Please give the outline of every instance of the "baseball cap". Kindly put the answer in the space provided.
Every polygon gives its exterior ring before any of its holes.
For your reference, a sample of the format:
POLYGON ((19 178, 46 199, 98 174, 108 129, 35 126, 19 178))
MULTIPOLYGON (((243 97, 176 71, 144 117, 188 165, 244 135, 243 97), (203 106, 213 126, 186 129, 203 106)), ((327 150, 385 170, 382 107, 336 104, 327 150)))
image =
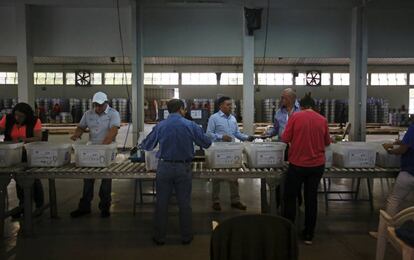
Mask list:
POLYGON ((107 95, 105 93, 101 92, 98 92, 94 94, 92 102, 95 103, 102 104, 107 101, 108 101, 107 95))

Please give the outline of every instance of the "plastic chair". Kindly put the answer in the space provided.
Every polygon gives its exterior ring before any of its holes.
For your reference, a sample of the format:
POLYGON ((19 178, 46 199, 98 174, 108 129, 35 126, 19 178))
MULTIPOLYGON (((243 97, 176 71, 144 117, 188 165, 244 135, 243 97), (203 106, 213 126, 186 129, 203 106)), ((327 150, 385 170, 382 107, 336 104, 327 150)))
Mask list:
POLYGON ((296 230, 293 224, 288 220, 282 217, 266 215, 243 215, 226 220, 217 226, 213 224, 214 230, 211 237, 210 256, 210 260, 255 260, 259 259, 264 260, 298 260, 298 248, 296 230))
POLYGON ((388 240, 398 251, 403 252, 403 259, 414 259, 414 253, 413 248, 406 244, 398 238, 395 234, 395 228, 398 227, 408 220, 414 220, 414 207, 410 207, 401 211, 392 217, 386 212, 384 210, 380 210, 380 219, 378 229, 378 235, 376 253, 376 260, 383 260, 384 258, 386 248, 388 240))
POLYGON ((402 259, 405 260, 414 260, 414 248, 407 244, 405 242, 398 238, 397 234, 396 236, 395 228, 391 227, 388 227, 387 232, 389 242, 402 254, 402 259))

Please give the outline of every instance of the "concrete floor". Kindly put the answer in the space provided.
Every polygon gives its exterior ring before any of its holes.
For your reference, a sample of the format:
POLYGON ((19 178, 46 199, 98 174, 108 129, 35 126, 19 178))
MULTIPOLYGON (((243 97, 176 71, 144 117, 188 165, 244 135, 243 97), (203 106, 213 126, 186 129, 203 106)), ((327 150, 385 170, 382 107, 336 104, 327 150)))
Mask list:
MULTIPOLYGON (((129 180, 113 181, 113 195, 112 216, 108 219, 100 219, 97 207, 98 200, 94 199, 93 214, 80 219, 70 219, 69 212, 76 208, 82 187, 82 182, 77 180, 57 180, 59 219, 50 219, 47 211, 34 221, 35 229, 35 237, 25 238, 19 234, 19 222, 6 221, 6 238, 1 242, 0 259, 149 259, 153 260, 162 259, 190 259, 205 260, 209 259, 209 245, 212 219, 220 221, 244 213, 230 209, 227 185, 223 186, 222 196, 223 212, 214 214, 210 209, 211 182, 198 180, 193 183, 193 207, 195 239, 190 246, 182 246, 180 242, 177 210, 175 205, 171 206, 167 244, 162 247, 156 247, 151 243, 153 203, 150 197, 145 198, 148 203, 138 207, 137 216, 132 215, 133 192, 134 182, 129 180)), ((318 260, 327 259, 343 260, 356 259, 366 260, 375 258, 375 240, 369 237, 367 232, 376 228, 378 220, 378 209, 383 205, 388 188, 386 183, 375 182, 375 213, 371 214, 368 203, 364 202, 330 202, 329 213, 326 214, 322 196, 320 197, 318 226, 313 246, 305 246, 300 242, 300 259, 318 260)), ((259 213, 259 180, 240 181, 240 191, 242 199, 248 206, 248 213, 259 213)), ((16 205, 15 192, 13 182, 9 187, 10 207, 16 205)), ((385 259, 400 259, 398 254, 390 246, 385 259)), ((337 188, 350 187, 348 182, 338 180, 333 186, 337 188)), ((299 231, 303 221, 298 219, 297 224, 299 231)), ((146 185, 149 190, 151 185, 146 185)))

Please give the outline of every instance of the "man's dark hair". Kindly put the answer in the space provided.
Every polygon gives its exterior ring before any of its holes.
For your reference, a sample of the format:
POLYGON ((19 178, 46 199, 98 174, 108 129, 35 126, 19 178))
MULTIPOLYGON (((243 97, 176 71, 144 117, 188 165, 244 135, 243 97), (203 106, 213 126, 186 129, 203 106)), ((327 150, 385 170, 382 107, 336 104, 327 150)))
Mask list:
POLYGON ((312 99, 311 94, 310 92, 306 94, 305 95, 300 101, 300 105, 302 108, 309 109, 309 108, 314 109, 315 107, 315 102, 313 98, 312 99))
POLYGON ((228 100, 231 100, 231 98, 226 96, 225 96, 218 98, 217 102, 219 107, 222 103, 223 103, 228 100))
POLYGON ((167 104, 167 108, 169 113, 175 113, 179 111, 182 107, 184 110, 185 106, 185 105, 183 101, 179 99, 171 99, 167 104))

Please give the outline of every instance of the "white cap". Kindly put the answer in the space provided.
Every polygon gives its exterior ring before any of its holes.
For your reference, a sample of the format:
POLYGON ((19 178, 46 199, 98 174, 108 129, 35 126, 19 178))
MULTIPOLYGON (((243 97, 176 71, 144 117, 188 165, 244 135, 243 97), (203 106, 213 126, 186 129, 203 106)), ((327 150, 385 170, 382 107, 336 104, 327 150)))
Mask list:
POLYGON ((94 94, 92 102, 95 103, 102 104, 107 101, 108 101, 107 96, 105 93, 101 92, 98 92, 94 94))

